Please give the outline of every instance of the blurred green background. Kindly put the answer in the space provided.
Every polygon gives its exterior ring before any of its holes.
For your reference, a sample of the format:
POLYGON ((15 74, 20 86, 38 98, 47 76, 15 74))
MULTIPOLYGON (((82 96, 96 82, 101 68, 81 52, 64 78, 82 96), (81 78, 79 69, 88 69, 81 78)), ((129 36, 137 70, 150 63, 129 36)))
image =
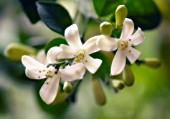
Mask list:
MULTIPOLYGON (((127 87, 118 93, 115 92, 104 85, 102 85, 107 98, 107 103, 103 106, 98 106, 95 101, 92 90, 92 85, 88 75, 85 78, 82 83, 78 92, 77 99, 75 103, 69 105, 63 103, 54 107, 52 106, 48 106, 42 103, 39 98, 38 90, 42 84, 42 82, 36 81, 31 80, 25 77, 24 72, 24 68, 20 62, 13 62, 5 58, 3 54, 5 47, 12 42, 18 42, 31 37, 37 37, 36 43, 42 42, 46 39, 50 39, 54 38, 59 35, 55 33, 50 30, 41 22, 32 25, 26 16, 23 12, 21 6, 18 1, 14 0, 14 1, 9 0, 0 1, 0 73, 0 119, 69 119, 138 119, 170 119, 170 7, 170 0, 161 0, 163 1, 155 0, 161 12, 163 18, 160 25, 156 28, 152 30, 144 31, 145 35, 145 41, 136 48, 142 52, 141 58, 153 57, 157 57, 161 59, 162 63, 161 67, 157 69, 153 69, 146 66, 133 64, 132 67, 135 77, 135 84, 131 87, 127 87)), ((71 9, 76 7, 74 2, 69 2, 69 8, 71 9)), ((71 17, 74 11, 74 9, 70 11, 71 17)), ((65 0, 61 2, 65 2, 65 0)))

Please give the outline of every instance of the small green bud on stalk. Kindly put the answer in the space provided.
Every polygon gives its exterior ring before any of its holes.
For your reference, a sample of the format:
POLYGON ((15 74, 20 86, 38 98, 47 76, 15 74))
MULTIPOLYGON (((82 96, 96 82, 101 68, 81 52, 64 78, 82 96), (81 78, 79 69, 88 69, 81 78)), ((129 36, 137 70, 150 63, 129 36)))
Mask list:
POLYGON ((128 11, 125 5, 119 5, 116 10, 115 12, 116 24, 116 28, 120 27, 123 23, 124 19, 127 17, 128 11))
POLYGON ((53 105, 60 103, 64 101, 65 101, 65 99, 70 95, 64 92, 59 92, 61 93, 57 94, 57 96, 52 104, 53 105))
POLYGON ((9 44, 5 50, 5 56, 9 59, 15 61, 20 61, 22 56, 25 55, 35 55, 36 54, 36 50, 33 48, 29 46, 23 44, 17 43, 11 43, 10 46, 9 44))
POLYGON ((148 58, 144 59, 144 62, 143 63, 148 66, 152 68, 157 68, 161 66, 161 61, 157 58, 148 58))
POLYGON ((113 29, 113 25, 109 22, 102 22, 100 25, 100 30, 101 34, 107 36, 111 36, 113 29))
POLYGON ((96 78, 92 79, 93 92, 95 97, 96 103, 99 105, 104 105, 106 102, 106 97, 101 85, 99 80, 96 78))
POLYGON ((54 105, 62 102, 66 100, 65 99, 70 95, 65 92, 60 92, 61 88, 59 85, 57 95, 55 99, 52 103, 51 105, 54 105))
POLYGON ((132 71, 128 65, 126 65, 122 73, 124 84, 127 86, 132 86, 134 83, 135 79, 132 71))
POLYGON ((120 90, 122 90, 124 87, 124 82, 122 80, 118 80, 114 79, 112 81, 112 85, 115 89, 120 90))
POLYGON ((64 92, 67 92, 65 93, 70 94, 73 90, 73 88, 70 82, 66 81, 65 80, 63 88, 64 92))

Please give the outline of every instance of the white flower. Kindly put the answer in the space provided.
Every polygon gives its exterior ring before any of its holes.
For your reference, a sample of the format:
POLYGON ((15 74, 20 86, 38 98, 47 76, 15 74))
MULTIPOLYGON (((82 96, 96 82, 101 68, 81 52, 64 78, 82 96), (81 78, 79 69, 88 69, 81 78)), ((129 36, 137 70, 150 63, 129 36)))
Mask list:
POLYGON ((99 49, 96 44, 97 37, 93 37, 89 39, 83 44, 82 43, 80 39, 78 28, 76 24, 74 24, 67 28, 66 27, 65 33, 65 37, 69 45, 70 46, 66 45, 63 44, 59 46, 63 49, 63 53, 62 53, 57 57, 62 59, 65 58, 74 58, 73 64, 74 63, 82 62, 87 70, 91 73, 95 73, 98 69, 100 66, 103 60, 97 59, 92 58, 89 54, 99 51, 99 49))
POLYGON ((47 64, 47 63, 46 59, 47 61, 46 57, 45 50, 43 49, 39 51, 38 52, 36 56, 36 60, 43 64, 47 64))
POLYGON ((126 61, 126 56, 130 62, 130 63, 134 63, 137 60, 141 53, 137 50, 132 47, 133 46, 137 45, 143 42, 144 38, 144 35, 140 28, 138 28, 136 32, 132 35, 132 34, 134 30, 134 24, 132 20, 127 18, 126 17, 123 23, 123 26, 121 35, 119 39, 113 38, 106 36, 102 35, 98 36, 97 44, 100 49, 106 51, 113 51, 117 49, 117 51, 114 58, 112 62, 111 69, 111 75, 117 75, 122 72, 123 68, 125 67, 126 61))
POLYGON ((41 88, 39 94, 40 92, 40 96, 45 103, 47 104, 51 104, 55 99, 56 98, 59 87, 60 77, 62 81, 72 81, 78 79, 82 79, 85 72, 84 65, 85 64, 80 63, 74 64, 76 65, 67 66, 64 68, 60 68, 57 64, 55 56, 62 52, 62 49, 58 47, 54 47, 50 49, 47 54, 47 63, 46 65, 41 63, 37 61, 31 57, 26 55, 22 56, 22 62, 23 64, 26 68, 26 76, 32 79, 42 79, 47 78, 47 79, 41 88))

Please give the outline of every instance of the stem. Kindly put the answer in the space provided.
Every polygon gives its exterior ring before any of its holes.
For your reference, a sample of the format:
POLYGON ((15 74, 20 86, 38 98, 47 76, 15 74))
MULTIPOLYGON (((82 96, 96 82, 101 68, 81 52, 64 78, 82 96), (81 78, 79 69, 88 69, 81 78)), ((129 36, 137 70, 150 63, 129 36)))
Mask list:
POLYGON ((84 25, 82 31, 81 38, 84 43, 84 37, 87 27, 88 24, 90 19, 91 18, 87 17, 85 19, 84 25))
POLYGON ((79 80, 76 85, 75 88, 75 89, 70 95, 70 96, 67 97, 69 98, 65 99, 69 102, 74 102, 72 103, 76 102, 76 95, 79 87, 82 81, 83 80, 79 80))
POLYGON ((79 14, 79 10, 77 8, 75 15, 73 19, 74 24, 75 23, 77 19, 79 14))

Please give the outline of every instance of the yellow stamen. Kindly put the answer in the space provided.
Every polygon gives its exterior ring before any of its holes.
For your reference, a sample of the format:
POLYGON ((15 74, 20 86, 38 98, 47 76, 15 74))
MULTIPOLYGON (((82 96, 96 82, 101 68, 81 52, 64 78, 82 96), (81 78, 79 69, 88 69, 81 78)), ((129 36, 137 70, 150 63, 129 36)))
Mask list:
POLYGON ((127 49, 128 47, 128 42, 124 40, 120 40, 118 43, 118 47, 123 50, 127 49))
POLYGON ((76 53, 76 55, 74 61, 75 62, 79 62, 83 60, 85 55, 85 51, 82 49, 80 50, 76 53))

